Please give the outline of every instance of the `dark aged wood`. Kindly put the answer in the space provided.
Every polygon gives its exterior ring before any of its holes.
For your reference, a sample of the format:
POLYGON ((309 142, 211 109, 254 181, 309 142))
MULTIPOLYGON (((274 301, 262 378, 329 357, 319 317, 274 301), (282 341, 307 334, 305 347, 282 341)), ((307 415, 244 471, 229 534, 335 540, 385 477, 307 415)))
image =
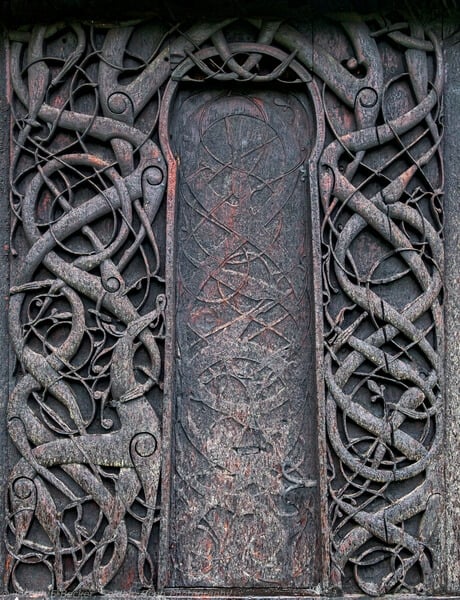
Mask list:
POLYGON ((171 142, 180 158, 176 232, 177 344, 175 400, 176 420, 181 424, 176 433, 173 488, 172 539, 176 552, 172 552, 173 582, 179 586, 224 587, 290 587, 313 588, 320 582, 319 484, 317 434, 317 400, 314 363, 315 340, 312 262, 311 208, 306 191, 305 163, 315 151, 316 117, 307 98, 256 89, 215 90, 187 95, 177 102, 171 142))
MULTIPOLYGON (((117 20, 124 20, 144 18, 163 18, 173 21, 195 18, 214 19, 229 17, 248 17, 309 19, 325 13, 335 13, 352 12, 368 15, 401 10, 400 0, 227 0, 223 2, 212 0, 195 0, 191 2, 184 0, 138 0, 129 3, 124 0, 0 0, 0 20, 10 25, 51 22, 61 19, 70 20, 96 20, 107 23, 117 20)), ((419 18, 428 24, 434 19, 460 19, 460 12, 457 0, 406 0, 403 7, 412 18, 419 18)))
MULTIPOLYGON (((9 218, 2 218, 0 224, 0 335, 3 342, 3 355, 0 364, 0 394, 3 399, 0 403, 0 460, 2 465, 6 465, 9 442, 6 432, 7 410, 7 399, 9 394, 11 377, 9 356, 11 352, 8 342, 8 323, 7 316, 9 304, 10 239, 9 230, 9 218)), ((10 152, 10 116, 7 90, 8 86, 7 77, 2 77, 0 83, 0 152, 4 158, 0 163, 0 187, 5 192, 9 187, 9 164, 7 158, 10 152)), ((0 31, 0 65, 6 65, 8 41, 4 31, 0 31)), ((0 196, 0 210, 2 215, 9 215, 9 194, 3 192, 0 196)), ((0 484, 3 489, 7 490, 8 469, 0 469, 0 484)), ((6 494, 0 494, 0 514, 5 515, 5 506, 6 494)), ((5 563, 6 550, 5 545, 1 543, 0 556, 1 564, 5 563)))
POLYGON ((393 17, 342 15, 312 22, 232 18, 174 26, 160 19, 118 27, 73 23, 31 27, 9 32, 13 120, 10 335, 17 361, 17 378, 7 406, 8 431, 16 450, 9 465, 5 579, 8 590, 19 593, 35 590, 81 593, 212 588, 217 595, 228 587, 314 594, 428 594, 445 590, 441 566, 443 403, 443 218, 440 102, 444 75, 441 39, 447 30, 393 17))
POLYGON ((446 72, 450 74, 446 82, 445 99, 445 147, 448 151, 445 157, 446 180, 445 193, 445 248, 446 256, 445 287, 447 304, 446 319, 446 429, 445 455, 449 458, 446 463, 446 516, 444 526, 445 545, 443 549, 446 557, 446 590, 456 592, 460 589, 460 530, 458 525, 460 521, 460 482, 457 458, 460 454, 460 437, 458 433, 460 426, 460 411, 455 390, 460 390, 460 337, 457 329, 460 322, 460 215, 458 209, 458 191, 460 184, 460 172, 458 166, 460 162, 460 124, 457 117, 460 98, 460 56, 457 45, 446 44, 446 72))

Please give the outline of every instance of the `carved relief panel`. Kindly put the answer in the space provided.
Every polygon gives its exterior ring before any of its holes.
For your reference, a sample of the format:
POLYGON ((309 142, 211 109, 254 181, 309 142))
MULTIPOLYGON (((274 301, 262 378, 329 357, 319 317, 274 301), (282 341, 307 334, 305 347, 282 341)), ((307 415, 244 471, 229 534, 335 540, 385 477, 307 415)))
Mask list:
POLYGON ((181 157, 177 198, 176 307, 176 414, 180 427, 176 432, 171 525, 179 557, 177 579, 187 585, 238 587, 264 587, 279 584, 312 587, 319 583, 318 552, 308 557, 306 543, 316 549, 319 531, 317 430, 314 358, 314 330, 310 211, 303 170, 315 137, 314 122, 300 101, 291 94, 234 89, 232 93, 220 90, 190 96, 179 105, 172 138, 179 141, 177 153, 181 157))
POLYGON ((5 574, 9 591, 85 592, 196 589, 294 590, 298 593, 429 593, 440 588, 439 518, 442 507, 441 463, 443 382, 441 97, 443 69, 439 38, 418 24, 342 17, 311 24, 240 20, 174 26, 158 21, 111 28, 79 24, 40 26, 11 33, 12 128, 11 231, 12 253, 10 335, 17 363, 16 380, 8 403, 8 431, 16 452, 9 465, 5 574))

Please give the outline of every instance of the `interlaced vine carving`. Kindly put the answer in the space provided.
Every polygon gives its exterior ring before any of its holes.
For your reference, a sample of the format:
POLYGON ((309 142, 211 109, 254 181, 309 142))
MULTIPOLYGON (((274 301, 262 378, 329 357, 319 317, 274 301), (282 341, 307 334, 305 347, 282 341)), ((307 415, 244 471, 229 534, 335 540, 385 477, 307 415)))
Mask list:
POLYGON ((9 402, 8 423, 11 438, 22 456, 11 473, 9 498, 8 567, 12 588, 22 592, 25 567, 37 577, 34 583, 62 591, 100 591, 114 578, 133 549, 137 556, 136 585, 150 586, 154 575, 151 541, 152 529, 157 520, 157 496, 160 466, 160 406, 152 388, 159 385, 162 374, 161 341, 164 336, 164 272, 155 224, 165 188, 165 164, 157 145, 133 118, 123 112, 129 97, 114 92, 111 77, 119 71, 111 65, 110 44, 102 46, 77 24, 69 29, 34 27, 25 50, 19 42, 12 45, 12 75, 17 101, 15 107, 15 146, 12 206, 15 221, 13 242, 19 255, 9 311, 11 336, 22 374, 9 402), (68 53, 62 35, 72 36, 75 46, 68 53))
POLYGON ((12 232, 13 264, 9 330, 17 362, 17 382, 8 404, 8 430, 19 455, 9 477, 7 525, 7 581, 11 590, 45 589, 74 592, 148 588, 155 584, 158 567, 159 480, 162 439, 162 391, 165 368, 164 339, 173 323, 166 323, 166 281, 175 275, 165 268, 165 247, 177 242, 164 236, 168 141, 158 139, 161 118, 167 121, 167 81, 259 86, 288 84, 299 91, 311 84, 322 92, 316 134, 323 148, 316 166, 318 178, 307 179, 313 204, 318 194, 322 211, 321 238, 324 355, 317 357, 317 368, 324 370, 326 401, 322 410, 322 389, 317 390, 319 414, 327 417, 327 457, 322 457, 329 498, 329 525, 322 533, 330 538, 331 586, 373 595, 432 590, 440 485, 436 460, 441 436, 442 332, 442 183, 440 102, 443 70, 440 43, 435 34, 414 23, 344 17, 313 24, 227 20, 184 27, 157 22, 110 28, 76 24, 33 27, 11 35, 11 71, 13 91, 12 232))
MULTIPOLYGON (((440 444, 443 325, 440 293, 443 269, 441 227, 442 171, 439 149, 441 134, 438 120, 442 77, 442 54, 436 37, 413 25, 408 36, 397 31, 387 33, 400 52, 400 71, 389 77, 387 70, 394 51, 386 49, 385 61, 379 58, 377 42, 388 32, 380 30, 367 39, 365 51, 360 52, 357 31, 353 37, 358 56, 366 56, 363 66, 373 85, 366 84, 356 96, 352 116, 354 126, 324 105, 335 139, 324 149, 320 165, 321 195, 324 214, 322 243, 325 303, 325 378, 327 386, 326 416, 331 459, 329 477, 332 578, 338 585, 349 568, 360 591, 377 596, 393 591, 425 592, 432 584, 432 559, 430 552, 440 504, 440 490, 435 459, 440 444)), ((353 58, 346 63, 351 70, 358 68, 353 58)))

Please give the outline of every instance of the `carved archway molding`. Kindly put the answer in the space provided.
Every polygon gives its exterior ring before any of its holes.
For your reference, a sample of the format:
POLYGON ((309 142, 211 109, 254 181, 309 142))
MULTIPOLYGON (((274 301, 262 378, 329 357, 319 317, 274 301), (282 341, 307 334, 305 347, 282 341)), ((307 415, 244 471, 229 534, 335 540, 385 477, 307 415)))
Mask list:
POLYGON ((165 203, 174 204, 176 164, 168 143, 169 106, 179 82, 267 85, 274 83, 308 89, 316 111, 316 148, 307 165, 312 205, 316 324, 319 448, 322 464, 322 594, 335 590, 376 595, 398 592, 432 593, 440 588, 437 522, 441 508, 439 452, 442 439, 443 323, 441 296, 443 266, 439 106, 444 76, 439 38, 419 25, 343 18, 317 27, 251 20, 199 23, 184 31, 158 22, 107 29, 76 24, 41 26, 11 34, 11 70, 13 90, 15 147, 12 168, 12 245, 16 254, 12 275, 10 333, 20 370, 8 407, 8 430, 20 457, 10 472, 6 576, 10 590, 18 593, 42 587, 59 592, 149 589, 166 566, 172 417, 171 401, 162 405, 163 380, 171 390, 174 310, 172 283, 175 236, 170 213, 166 215, 167 235, 163 234, 165 203), (158 521, 162 519, 163 533, 158 554, 158 521), (161 507, 158 489, 160 476, 163 481, 161 507))
MULTIPOLYGON (((169 289, 167 285, 168 309, 167 320, 170 324, 171 336, 166 346, 166 356, 182 356, 170 363, 169 373, 165 380, 165 412, 168 416, 165 421, 164 442, 167 446, 166 456, 171 457, 173 473, 167 474, 163 481, 165 488, 171 490, 170 507, 170 518, 164 519, 161 537, 163 559, 160 580, 164 589, 179 586, 210 587, 238 587, 254 580, 262 588, 267 587, 266 581, 278 577, 280 586, 286 574, 294 571, 298 561, 304 558, 306 547, 301 551, 282 551, 283 545, 290 546, 296 537, 294 533, 296 526, 293 517, 297 515, 298 527, 297 538, 308 538, 310 545, 318 547, 318 558, 311 560, 308 569, 304 569, 290 580, 290 587, 297 588, 316 587, 327 575, 325 548, 320 541, 325 533, 319 530, 327 520, 326 507, 326 465, 323 459, 318 479, 312 479, 314 469, 312 465, 292 465, 289 453, 297 445, 292 441, 288 442, 282 468, 281 485, 279 474, 275 475, 279 492, 273 490, 269 484, 259 484, 258 496, 258 513, 269 512, 264 504, 264 498, 269 497, 268 503, 272 509, 278 496, 278 501, 285 502, 289 493, 304 486, 302 479, 308 471, 310 484, 323 500, 319 510, 297 508, 299 503, 290 501, 292 513, 288 519, 290 540, 282 539, 286 534, 286 523, 281 522, 288 513, 271 516, 271 533, 265 532, 265 543, 260 542, 253 553, 242 550, 245 545, 250 546, 255 536, 264 532, 263 518, 259 516, 251 528, 247 518, 245 505, 251 498, 244 498, 244 488, 240 489, 242 509, 232 509, 231 520, 234 535, 229 534, 220 542, 218 552, 210 552, 209 558, 196 557, 195 547, 212 543, 211 535, 203 533, 203 522, 214 519, 216 528, 225 524, 230 511, 223 509, 218 516, 212 516, 218 511, 205 500, 200 507, 200 499, 204 489, 214 505, 226 507, 234 492, 230 491, 223 492, 221 497, 212 482, 218 459, 208 455, 209 466, 208 487, 204 485, 205 475, 201 472, 199 485, 195 473, 198 457, 192 452, 195 447, 200 448, 197 455, 205 451, 206 445, 195 432, 199 424, 193 427, 188 424, 193 421, 193 410, 186 409, 187 401, 178 399, 187 395, 175 381, 189 379, 194 401, 200 396, 198 374, 187 375, 186 371, 192 369, 193 359, 184 364, 188 336, 178 330, 187 328, 187 323, 177 324, 176 314, 181 312, 181 296, 185 294, 186 283, 178 281, 181 259, 191 254, 186 241, 188 236, 181 234, 184 240, 182 249, 179 233, 188 223, 189 232, 198 228, 201 221, 214 224, 219 228, 226 228, 231 232, 227 244, 230 248, 226 256, 220 255, 219 262, 224 266, 220 282, 214 260, 206 260, 201 263, 198 257, 190 259, 204 275, 199 279, 215 278, 225 288, 225 264, 241 262, 241 256, 255 251, 256 261, 262 256, 264 266, 269 272, 273 266, 272 277, 279 278, 282 271, 281 263, 277 263, 275 246, 288 254, 287 244, 269 242, 270 232, 266 222, 274 217, 273 213, 281 212, 286 202, 282 189, 270 194, 279 201, 266 204, 272 207, 257 212, 254 206, 248 210, 248 219, 253 219, 254 227, 237 226, 232 210, 227 219, 219 220, 216 206, 206 213, 204 200, 197 201, 195 211, 199 216, 196 223, 192 223, 193 219, 189 214, 181 219, 179 214, 187 210, 187 206, 181 206, 182 197, 179 191, 181 177, 187 179, 184 173, 180 173, 179 163, 183 162, 171 146, 174 117, 183 110, 183 105, 176 106, 177 93, 188 84, 195 93, 208 88, 207 83, 219 84, 226 83, 225 87, 217 88, 213 100, 208 100, 209 110, 215 116, 210 119, 215 122, 220 112, 217 106, 221 106, 222 113, 219 118, 224 120, 228 130, 232 111, 239 112, 242 108, 241 104, 255 103, 261 109, 247 112, 247 119, 254 118, 254 112, 259 115, 260 123, 268 123, 269 101, 262 96, 268 85, 279 84, 289 80, 288 89, 294 88, 305 95, 304 101, 309 105, 301 107, 300 112, 310 110, 313 127, 311 140, 304 140, 300 143, 305 155, 299 164, 285 168, 287 173, 295 169, 296 173, 289 183, 293 186, 300 184, 302 204, 308 208, 307 223, 303 226, 313 233, 313 237, 302 231, 299 238, 304 238, 312 257, 315 298, 310 301, 316 308, 316 324, 307 333, 313 337, 310 343, 315 353, 314 340, 322 340, 321 290, 320 269, 321 264, 319 234, 320 221, 317 180, 316 174, 318 161, 324 145, 325 126, 320 92, 308 71, 295 58, 295 54, 267 44, 238 42, 228 44, 220 32, 212 37, 215 45, 188 54, 188 58, 177 64, 165 89, 160 113, 159 136, 162 149, 168 165, 167 226, 167 239, 173 240, 177 238, 177 243, 169 245, 166 259, 167 271, 177 275, 169 278, 169 289), (184 442, 174 440, 179 437, 172 424, 178 421, 182 423, 181 427, 184 431, 184 436, 189 442, 188 449, 184 450, 184 442), (270 59, 270 70, 261 75, 254 70, 262 71, 263 60, 270 59), (239 98, 240 102, 224 108, 229 99, 224 97, 231 93, 234 101, 239 98), (239 96, 240 90, 251 96, 247 86, 255 96, 248 100, 248 96, 239 96), (304 522, 307 515, 311 522, 307 527, 304 522), (238 556, 249 556, 240 563, 238 556), (193 465, 190 469, 184 468, 184 463, 193 465), (271 567, 266 566, 274 556, 271 567), (243 523, 242 530, 238 528, 238 523, 243 523), (182 511, 177 510, 176 505, 182 506, 182 511), (213 71, 221 61, 222 66, 213 71), (175 492, 178 487, 184 492, 175 492), (191 493, 194 483, 197 487, 191 493), (225 563, 225 570, 219 567, 225 563), (308 185, 308 193, 304 188, 308 185)), ((283 395, 287 404, 291 398, 290 414, 298 414, 300 408, 292 400, 293 395, 305 395, 306 390, 302 390, 302 382, 309 367, 305 356, 303 365, 299 356, 302 344, 293 342, 298 335, 294 331, 301 326, 302 319, 297 318, 301 303, 297 296, 293 305, 285 291, 281 292, 282 300, 279 304, 275 299, 276 291, 272 286, 268 310, 255 299, 254 291, 244 284, 245 278, 250 275, 252 261, 248 258, 246 267, 241 275, 241 283, 233 292, 234 298, 224 301, 231 308, 230 317, 224 332, 228 342, 217 335, 215 340, 209 332, 209 321, 206 328, 208 353, 214 380, 224 377, 224 370, 230 370, 232 365, 238 364, 237 371, 241 373, 256 362, 260 363, 260 381, 256 373, 252 373, 251 390, 264 385, 269 386, 265 371, 267 367, 263 361, 264 354, 272 352, 278 366, 276 373, 271 370, 271 376, 280 382, 279 373, 289 373, 290 383, 283 384, 283 391, 277 390, 279 396, 283 395), (245 347, 244 333, 235 343, 231 331, 232 323, 246 321, 249 327, 258 321, 261 310, 270 313, 274 307, 283 312, 283 316, 259 325, 264 332, 275 332, 283 340, 282 347, 275 353, 271 346, 259 348, 259 358, 254 360, 254 348, 245 347), (239 309, 240 304, 252 294, 255 301, 253 309, 239 309), (284 330, 275 327, 286 319, 292 320, 296 327, 285 326, 284 330), (227 357, 221 364, 226 366, 218 370, 214 364, 218 355, 227 357), (295 377, 294 362, 303 375, 295 377), (240 295, 237 288, 243 287, 240 295), (238 316, 236 320, 234 315, 236 309, 238 316), (299 304, 296 311, 295 304, 299 304)), ((269 428, 259 426, 264 436, 264 445, 270 447, 280 443, 280 429, 273 426, 270 436, 269 428)), ((318 355, 315 370, 309 372, 319 381, 310 381, 307 388, 323 390, 321 360, 318 355)), ((280 106, 286 103, 282 110, 292 113, 296 110, 282 94, 272 98, 272 111, 276 103, 280 106)), ((253 412, 259 422, 264 413, 263 404, 257 404, 257 394, 247 391, 254 406, 253 412)), ((311 450, 317 453, 317 447, 323 445, 324 431, 312 431, 315 439, 310 448, 304 446, 303 451, 311 450)), ((280 147, 280 153, 271 158, 283 165, 282 146, 295 146, 294 141, 285 132, 280 147)), ((300 420, 285 437, 300 440, 298 429, 305 430, 302 435, 308 436, 304 421, 300 420)), ((321 415, 318 419, 322 426, 324 422, 323 407, 325 403, 313 394, 313 406, 321 415)), ((223 307, 218 310, 215 322, 215 330, 222 331, 225 320, 223 307)), ((243 420, 237 408, 222 409, 228 420, 239 419, 243 420)), ((209 302, 198 301, 201 311, 208 315, 216 300, 208 297, 209 302)), ((275 237, 282 237, 283 221, 285 229, 289 227, 289 218, 286 214, 280 221, 275 237)), ((208 185, 212 186, 213 177, 219 177, 219 169, 225 169, 225 159, 215 172, 210 164, 211 176, 208 185)), ((275 187, 281 173, 276 176, 270 171, 268 187, 275 187)), ((260 185, 262 174, 253 173, 254 163, 248 171, 260 185)), ((247 473, 246 478, 248 488, 258 476, 247 473)), ((219 386, 219 405, 225 405, 224 393, 219 386)), ((302 398, 303 411, 312 410, 309 402, 302 398)), ((226 457, 220 464, 221 469, 233 462, 226 457)), ((289 119, 284 114, 284 129, 289 132, 289 119)), ((230 403, 237 405, 233 390, 229 396, 230 403)), ((291 203, 290 211, 299 211, 299 204, 291 203)), ((258 285, 262 287, 268 283, 259 275, 258 285)), ((210 250, 204 251, 205 241, 196 242, 206 254, 210 250)), ((294 261, 300 265, 303 260, 295 253, 294 261)), ((204 335, 197 325, 194 329, 195 335, 204 335)), ((197 352, 202 355, 197 361, 203 369, 203 352, 197 352)), ((210 227, 205 234, 212 240, 213 233, 210 227)), ((287 236, 294 239, 296 234, 291 222, 292 232, 287 236)), ((212 410, 208 410, 207 421, 212 422, 212 410)), ((241 470, 251 471, 250 465, 241 465, 241 470)), ((277 25, 271 24, 265 29, 275 31, 277 25)), ((302 222, 301 209, 295 220, 302 222)), ((200 121, 207 121, 199 109, 200 121)), ((235 451, 238 442, 234 441, 230 444, 235 451)), ((210 394, 208 384, 202 392, 210 394)), ((316 415, 310 418, 311 423, 316 423, 316 415)), ((229 437, 233 441, 236 435, 234 431, 229 437)), ((218 309, 224 299, 218 298, 218 309)), ((217 408, 208 400, 210 409, 217 408)), ((199 170, 207 170, 203 162, 199 170)), ((309 310, 308 301, 302 310, 309 310)), ((212 153, 211 164, 217 156, 212 153)), ((273 461, 278 467, 279 457, 273 461)), ((255 472, 260 471, 255 461, 255 472)), ((266 144, 261 152, 267 153, 266 144)), ((221 449, 225 440, 220 439, 221 449)), ((196 306, 192 312, 196 314, 198 310, 196 306)), ((304 498, 306 506, 310 498, 304 498)), ((234 277, 233 266, 230 277, 234 277)), ((206 196, 202 188, 201 196, 206 196)), ((251 417, 246 417, 247 421, 251 422, 251 417)), ((196 145, 193 152, 199 151, 196 145)), ((305 316, 304 320, 308 321, 310 317, 305 316)), ((282 456, 284 451, 277 450, 282 456)), ((296 457, 292 456, 293 464, 296 457)), ((325 456, 323 448, 321 455, 325 456)))

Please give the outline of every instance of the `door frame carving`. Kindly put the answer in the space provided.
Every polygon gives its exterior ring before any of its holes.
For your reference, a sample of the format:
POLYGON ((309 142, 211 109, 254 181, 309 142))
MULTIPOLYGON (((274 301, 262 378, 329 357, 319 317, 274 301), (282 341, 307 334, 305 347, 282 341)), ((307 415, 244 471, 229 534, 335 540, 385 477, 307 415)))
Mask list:
MULTIPOLYGON (((320 93, 316 84, 305 68, 290 54, 276 47, 261 43, 233 43, 228 45, 228 50, 232 56, 240 54, 256 57, 267 56, 276 60, 277 66, 271 74, 262 76, 251 76, 250 72, 238 71, 237 66, 229 60, 230 71, 215 74, 207 73, 210 81, 224 82, 236 86, 249 83, 267 89, 282 78, 286 70, 291 70, 299 79, 292 85, 303 90, 305 85, 312 104, 316 121, 316 139, 307 163, 304 178, 308 180, 313 238, 311 244, 313 268, 314 294, 316 375, 318 420, 320 424, 325 422, 323 385, 322 378, 322 353, 319 347, 323 338, 322 330, 321 287, 320 275, 321 265, 319 232, 320 228, 320 215, 316 174, 317 166, 324 143, 325 127, 320 93)), ((168 210, 166 238, 175 241, 177 193, 178 163, 170 144, 170 121, 176 95, 182 84, 191 82, 201 87, 205 82, 195 81, 188 74, 192 70, 205 65, 204 61, 223 57, 214 45, 191 54, 172 71, 171 78, 166 87, 160 114, 159 129, 159 139, 168 168, 167 204, 168 210)), ((328 579, 327 542, 327 495, 325 453, 325 432, 321 424, 318 433, 318 445, 320 452, 320 518, 322 530, 319 537, 324 541, 321 548, 322 579, 328 579)), ((172 456, 174 411, 173 407, 174 363, 171 359, 165 379, 164 434, 165 464, 171 464, 172 456)), ((166 292, 168 298, 167 319, 170 325, 166 343, 166 356, 174 357, 175 353, 175 277, 169 276, 166 292)), ((162 556, 160 576, 160 589, 168 587, 169 526, 169 501, 165 499, 165 517, 162 522, 161 551, 162 556)), ((174 273, 176 261, 175 256, 175 243, 169 243, 166 260, 167 272, 174 273)), ((171 488, 171 473, 169 469, 165 473, 164 485, 166 490, 171 488)))
MULTIPOLYGON (((299 72, 304 82, 320 81, 355 116, 358 130, 336 136, 321 156, 318 149, 317 163, 309 162, 309 177, 312 182, 319 176, 319 188, 327 218, 322 222, 323 232, 339 198, 355 214, 378 229, 379 234, 389 240, 395 235, 400 235, 395 249, 402 254, 407 253, 407 238, 397 232, 397 225, 391 226, 391 218, 399 222, 406 217, 398 203, 408 181, 438 153, 440 134, 434 119, 441 92, 443 77, 441 64, 437 64, 434 85, 427 83, 420 53, 435 55, 437 62, 442 63, 441 48, 433 34, 416 31, 411 38, 402 33, 399 37, 390 29, 380 35, 388 35, 393 43, 400 44, 404 51, 413 50, 410 76, 419 88, 417 101, 407 112, 383 123, 378 121, 381 105, 378 90, 382 91, 383 81, 380 73, 372 68, 373 61, 380 60, 374 38, 363 35, 363 26, 347 22, 345 29, 355 42, 355 50, 365 68, 363 76, 352 62, 343 65, 336 61, 330 61, 328 53, 307 40, 287 24, 276 27, 271 23, 260 29, 260 36, 272 39, 244 46, 246 53, 260 54, 265 52, 275 57, 284 68, 299 72), (385 193, 370 202, 351 181, 358 166, 350 163, 344 167, 338 164, 344 152, 359 158, 372 148, 402 137, 424 119, 434 124, 428 126, 435 141, 431 148, 398 178, 384 186, 385 193), (377 213, 382 210, 383 201, 387 206, 385 218, 377 213), (426 82, 424 97, 419 85, 420 79, 426 82)), ((106 94, 105 117, 120 122, 119 131, 134 118, 167 80, 171 79, 162 102, 159 130, 161 146, 168 162, 168 206, 171 211, 172 196, 176 173, 175 160, 169 148, 167 128, 169 105, 175 90, 191 68, 202 69, 206 78, 233 81, 250 75, 257 84, 258 78, 250 69, 239 73, 241 65, 233 59, 233 53, 244 48, 228 44, 221 34, 223 27, 230 23, 231 19, 222 24, 203 24, 193 28, 184 37, 180 36, 161 52, 136 81, 136 86, 119 84, 116 75, 100 82, 102 87, 110 82, 110 93, 106 94), (213 54, 222 57, 225 70, 211 73, 206 62, 213 54), (215 47, 194 52, 211 37, 215 47), (115 103, 126 98, 130 101, 123 105, 115 103)), ((369 347, 355 338, 354 332, 360 323, 342 329, 338 328, 327 344, 328 353, 325 363, 322 358, 322 318, 317 318, 317 357, 321 367, 318 371, 318 394, 321 395, 323 379, 321 370, 325 368, 329 397, 327 408, 320 408, 329 427, 329 440, 333 449, 355 473, 379 480, 375 468, 359 462, 343 445, 334 415, 338 405, 341 411, 351 410, 351 414, 360 421, 360 426, 369 426, 372 434, 407 450, 406 434, 393 429, 386 433, 378 423, 370 418, 357 415, 349 399, 337 383, 336 371, 329 366, 341 344, 353 341, 352 352, 360 353, 379 367, 385 369, 396 382, 409 376, 401 363, 389 365, 385 353, 369 347)), ((398 528, 399 514, 393 503, 376 515, 353 513, 357 538, 381 534, 380 529, 384 526, 386 539, 409 543, 406 532, 398 528)), ((434 515, 439 512, 439 496, 442 485, 437 479, 439 449, 442 444, 443 424, 438 420, 434 439, 440 445, 430 444, 427 453, 413 449, 417 467, 411 470, 422 472, 428 463, 432 464, 432 474, 427 478, 435 484, 416 500, 434 515)), ((358 304, 367 302, 367 311, 374 311, 375 319, 387 322, 387 330, 398 325, 406 335, 414 337, 413 323, 404 323, 398 318, 397 311, 387 310, 371 295, 371 301, 365 301, 357 290, 354 297, 358 304)), ((82 128, 62 111, 47 107, 39 108, 38 117, 57 127, 77 131, 82 128)), ((333 551, 331 580, 332 588, 339 589, 346 542, 335 540, 331 539, 333 551)), ((320 241, 318 237, 314 242, 316 310, 320 311, 323 290, 318 280, 325 263, 320 261, 320 241)), ((427 244, 438 247, 440 242, 439 235, 420 217, 410 214, 411 226, 429 233, 427 244)), ((361 590, 367 594, 382 595, 400 584, 388 578, 375 588, 362 581, 361 590)), ((424 593, 445 589, 436 571, 433 581, 419 592, 424 593)), ((409 403, 405 409, 407 417, 421 405, 408 393, 404 401, 409 403)), ((413 554, 423 556, 425 540, 414 536, 413 554)), ((96 118, 95 124, 85 123, 83 127, 89 134, 104 135, 96 118)), ((338 512, 349 510, 349 505, 328 488, 335 498, 338 512)), ((438 351, 438 358, 432 357, 438 366, 440 379, 442 385, 442 356, 438 351)), ((315 234, 320 230, 319 206, 318 213, 311 216, 317 227, 313 227, 315 234)), ((347 272, 338 259, 337 273, 345 280, 347 272)), ((432 302, 436 302, 440 289, 436 282, 431 289, 435 290, 432 302)), ((315 91, 314 99, 322 105, 317 114, 323 114, 323 101, 315 91)), ((412 471, 408 468, 394 477, 402 479, 412 471)), ((170 248, 167 269, 171 272, 173 256, 170 248)), ((324 543, 325 569, 328 562, 329 549, 324 543)), ((433 416, 442 401, 433 399, 433 416)), ((430 355, 430 348, 421 340, 424 353, 430 355)), ((437 351, 444 345, 441 338, 434 345, 437 351)), ((429 523, 424 525, 423 535, 429 535, 429 523)), ((442 337, 443 324, 437 321, 436 325, 442 337)), ((172 354, 173 340, 168 336, 167 341, 172 354)), ((322 450, 326 456, 326 438, 324 434, 322 450)), ((328 508, 325 501, 322 505, 324 517, 328 508)), ((419 379, 419 389, 424 389, 425 382, 419 379)), ((424 559, 425 568, 429 570, 429 559, 424 559)), ((168 419, 170 415, 167 408, 163 417, 168 419)), ((169 312, 169 323, 173 323, 173 315, 169 312)), ((333 262, 337 249, 329 257, 333 262)), ((328 527, 324 518, 324 531, 328 531, 328 527)), ((312 192, 312 207, 316 197, 312 192)), ((167 544, 164 535, 161 544, 167 544)), ((168 478, 168 465, 164 470, 168 478)), ((401 577, 402 567, 396 577, 401 577)), ((322 491, 326 499, 325 485, 322 491)), ((347 254, 342 246, 340 252, 347 254)), ((279 78, 276 72, 272 79, 279 78)), ((167 310, 171 311, 172 301, 167 310)), ((377 396, 383 392, 375 391, 377 396)))

